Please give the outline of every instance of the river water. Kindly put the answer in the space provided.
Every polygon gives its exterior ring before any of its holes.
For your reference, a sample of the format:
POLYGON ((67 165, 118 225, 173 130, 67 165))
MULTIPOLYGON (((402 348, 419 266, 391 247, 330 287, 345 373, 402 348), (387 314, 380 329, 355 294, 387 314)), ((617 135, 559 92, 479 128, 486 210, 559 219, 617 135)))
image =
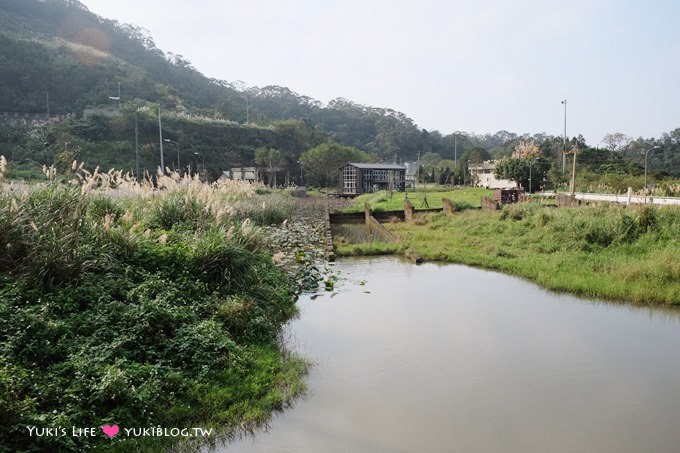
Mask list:
POLYGON ((334 295, 300 298, 301 316, 289 325, 290 346, 315 363, 308 378, 309 395, 272 420, 270 429, 221 447, 216 451, 239 452, 659 452, 680 452, 680 312, 593 301, 548 292, 526 281, 497 273, 451 264, 413 264, 391 257, 339 260, 335 268, 343 280, 334 295))

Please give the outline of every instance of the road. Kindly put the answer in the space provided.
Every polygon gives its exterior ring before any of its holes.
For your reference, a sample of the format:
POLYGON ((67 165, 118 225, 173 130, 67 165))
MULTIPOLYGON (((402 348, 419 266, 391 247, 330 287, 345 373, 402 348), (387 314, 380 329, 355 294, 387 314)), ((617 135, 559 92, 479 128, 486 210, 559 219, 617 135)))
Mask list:
MULTIPOLYGON (((623 204, 643 204, 668 205, 680 205, 680 198, 672 197, 667 197, 647 196, 622 194, 618 195, 606 194, 580 193, 576 193, 575 197, 580 200, 589 201, 602 201, 617 202, 623 204)), ((567 192, 562 194, 569 195, 567 192)))

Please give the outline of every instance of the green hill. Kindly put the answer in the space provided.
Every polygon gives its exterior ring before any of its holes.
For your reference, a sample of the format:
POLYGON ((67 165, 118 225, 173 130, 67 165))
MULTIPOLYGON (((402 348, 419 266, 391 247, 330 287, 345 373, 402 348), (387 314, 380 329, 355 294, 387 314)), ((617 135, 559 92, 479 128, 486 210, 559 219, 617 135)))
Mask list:
MULTIPOLYGON (((505 131, 483 135, 460 133, 448 135, 419 128, 409 116, 391 109, 360 105, 342 97, 325 104, 280 86, 246 88, 202 75, 186 58, 158 49, 151 36, 141 28, 97 16, 76 0, 0 0, 0 113, 21 114, 57 115, 64 120, 40 126, 17 122, 0 121, 0 153, 9 159, 11 177, 24 176, 20 170, 53 163, 66 168, 74 158, 85 162, 88 167, 135 169, 134 118, 137 112, 141 169, 154 172, 159 163, 158 108, 162 115, 164 137, 172 141, 165 146, 167 167, 177 160, 169 156, 179 152, 182 167, 205 165, 213 178, 229 167, 254 165, 256 148, 268 147, 280 149, 289 175, 300 175, 300 153, 322 143, 332 141, 364 151, 379 161, 414 161, 421 156, 421 176, 430 182, 462 182, 464 163, 509 155, 520 140, 535 140, 548 160, 561 165, 562 138, 543 134, 517 134, 505 131), (112 98, 122 99, 120 107, 112 98)), ((641 162, 640 151, 661 144, 665 152, 650 156, 649 169, 673 176, 680 176, 680 128, 658 139, 639 139, 630 143, 625 153, 594 149, 590 164, 595 170, 604 165, 639 177, 641 162)), ((567 146, 588 147, 581 137, 572 137, 567 146)))

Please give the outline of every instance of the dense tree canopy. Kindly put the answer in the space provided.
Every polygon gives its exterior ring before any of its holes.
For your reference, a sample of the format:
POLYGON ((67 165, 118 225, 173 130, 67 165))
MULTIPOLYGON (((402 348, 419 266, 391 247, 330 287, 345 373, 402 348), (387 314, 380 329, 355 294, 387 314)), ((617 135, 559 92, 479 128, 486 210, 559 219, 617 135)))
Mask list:
POLYGON ((550 166, 550 162, 543 158, 534 156, 525 158, 518 158, 512 157, 501 160, 497 165, 495 171, 496 178, 513 180, 527 192, 533 192, 543 187, 550 166))
POLYGON ((371 160, 371 156, 355 148, 328 142, 317 146, 303 153, 300 158, 303 168, 306 173, 305 179, 308 184, 317 186, 326 187, 336 186, 338 182, 340 167, 349 162, 367 162, 371 160))

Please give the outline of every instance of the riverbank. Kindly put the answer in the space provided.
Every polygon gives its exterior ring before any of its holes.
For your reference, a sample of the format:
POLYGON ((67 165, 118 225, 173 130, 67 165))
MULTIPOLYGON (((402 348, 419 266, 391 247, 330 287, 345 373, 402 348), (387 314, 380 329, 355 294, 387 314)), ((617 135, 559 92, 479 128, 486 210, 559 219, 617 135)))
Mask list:
MULTIPOLYGON (((297 314, 296 301, 301 290, 290 277, 291 268, 275 265, 270 254, 282 248, 252 222, 280 223, 295 210, 293 197, 264 190, 261 196, 249 185, 215 187, 187 181, 158 192, 139 190, 135 196, 113 198, 79 187, 52 185, 37 188, 24 196, 0 194, 0 354, 0 410, 4 422, 0 430, 0 451, 79 451, 92 448, 115 451, 154 451, 180 447, 192 448, 262 427, 275 411, 282 410, 304 391, 308 362, 286 350, 280 338, 282 326, 297 314), (196 429, 206 434, 189 439, 179 434, 196 429), (88 435, 75 435, 92 426, 88 435)), ((303 245, 313 247, 314 237, 324 232, 312 227, 287 250, 295 256, 303 245)), ((291 227, 290 238, 303 234, 291 227)))
POLYGON ((530 282, 504 274, 458 265, 427 263, 417 266, 397 257, 338 259, 336 269, 344 277, 334 297, 302 297, 298 303, 301 315, 291 322, 291 337, 297 350, 315 363, 308 378, 309 398, 272 420, 267 432, 216 449, 214 453, 309 452, 467 452, 570 453, 574 452, 663 453, 674 450, 680 439, 676 421, 680 418, 680 393, 672 390, 672 383, 680 381, 680 362, 676 359, 680 341, 680 310, 611 304, 548 292, 530 282))
POLYGON ((388 223, 384 226, 401 240, 394 244, 379 244, 347 245, 338 249, 338 255, 358 255, 388 252, 431 260, 458 263, 496 270, 526 278, 548 289, 590 297, 642 304, 680 306, 680 224, 680 209, 676 207, 624 207, 604 205, 564 209, 553 208, 532 204, 507 205, 501 212, 468 210, 451 215, 439 214, 422 215, 413 222, 388 223))

